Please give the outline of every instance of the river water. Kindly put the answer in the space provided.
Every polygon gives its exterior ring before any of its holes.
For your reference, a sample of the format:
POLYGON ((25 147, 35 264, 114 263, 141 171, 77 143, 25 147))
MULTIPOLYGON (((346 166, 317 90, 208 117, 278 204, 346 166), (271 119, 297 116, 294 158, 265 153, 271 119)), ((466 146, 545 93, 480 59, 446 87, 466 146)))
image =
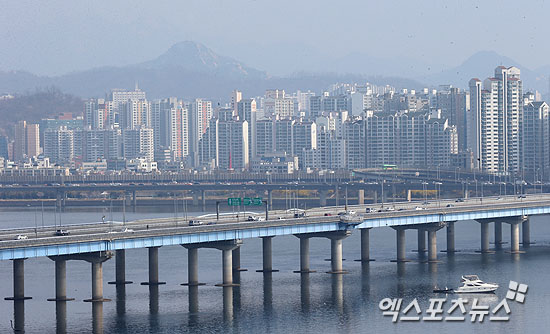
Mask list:
MULTIPOLYGON (((487 255, 476 253, 480 243, 480 225, 472 221, 456 223, 456 248, 461 251, 453 255, 438 253, 440 264, 421 263, 423 256, 412 251, 416 248, 416 231, 407 230, 407 257, 414 261, 400 265, 389 261, 395 257, 395 233, 390 227, 371 230, 371 256, 377 260, 365 265, 352 260, 359 259, 360 245, 358 231, 344 241, 344 268, 350 272, 344 275, 325 274, 330 268, 330 243, 329 239, 313 238, 310 243, 310 267, 318 272, 307 275, 293 273, 299 266, 299 240, 293 236, 273 238, 273 265, 279 272, 264 275, 255 271, 262 266, 261 239, 246 239, 241 249, 241 267, 249 269, 240 273, 240 288, 221 288, 213 285, 221 282, 221 251, 209 249, 199 249, 199 280, 207 285, 192 289, 179 285, 187 280, 187 251, 182 247, 162 247, 159 252, 159 278, 167 284, 152 288, 138 284, 147 280, 147 249, 130 250, 126 252, 126 278, 135 282, 122 290, 106 283, 114 278, 114 258, 104 263, 104 297, 113 301, 94 305, 81 301, 91 296, 91 273, 89 263, 71 260, 67 264, 67 295, 77 300, 58 304, 45 300, 54 297, 54 262, 46 258, 32 258, 25 262, 25 294, 34 298, 23 303, 0 300, 0 333, 12 332, 11 326, 24 326, 26 333, 87 333, 91 332, 124 333, 363 333, 399 332, 420 333, 439 331, 449 333, 479 332, 488 333, 515 332, 547 332, 550 325, 548 306, 550 301, 550 228, 547 215, 531 218, 531 238, 534 243, 525 254, 512 255, 503 251, 487 255), (508 300, 510 308, 509 321, 502 322, 490 321, 488 317, 481 323, 473 323, 467 313, 465 321, 454 322, 444 321, 393 322, 390 316, 384 316, 378 305, 383 298, 403 298, 401 311, 416 297, 424 317, 432 297, 446 297, 432 293, 433 286, 457 287, 463 274, 478 274, 484 281, 500 283, 500 287, 494 295, 478 295, 478 304, 494 307, 505 298, 509 281, 513 280, 528 285, 525 303, 508 300)), ((0 228, 41 226, 43 214, 39 211, 0 211, 0 228)), ((87 209, 62 213, 62 223, 101 221, 104 210, 87 209)), ((12 296, 12 263, 3 260, 0 264, 0 296, 12 296)), ((169 212, 153 212, 149 209, 142 209, 148 212, 126 213, 127 219, 174 216, 169 212)), ((438 231, 438 250, 445 249, 445 231, 438 231)), ((43 218, 46 225, 53 224, 54 214, 46 211, 43 218)), ((443 307, 445 313, 457 295, 448 295, 443 307)), ((503 240, 508 241, 510 234, 508 226, 504 224, 503 240)), ((115 212, 112 219, 122 220, 121 212, 115 212)), ((471 311, 473 299, 469 298, 466 311, 471 311)), ((416 314, 413 308, 407 315, 416 314)))

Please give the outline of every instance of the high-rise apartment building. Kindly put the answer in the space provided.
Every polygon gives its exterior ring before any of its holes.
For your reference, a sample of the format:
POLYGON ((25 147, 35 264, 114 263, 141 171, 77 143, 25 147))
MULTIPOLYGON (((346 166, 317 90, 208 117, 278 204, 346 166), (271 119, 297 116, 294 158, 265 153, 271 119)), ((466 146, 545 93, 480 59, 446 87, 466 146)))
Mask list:
POLYGON ((44 134, 44 155, 50 159, 50 161, 60 164, 69 164, 73 161, 75 154, 74 130, 71 130, 63 126, 56 129, 48 129, 44 134))
POLYGON ((248 131, 249 139, 248 141, 249 145, 249 157, 253 159, 256 155, 256 132, 257 114, 256 103, 255 99, 246 99, 240 100, 237 104, 237 114, 240 120, 247 120, 249 127, 248 131))
POLYGON ((5 136, 0 135, 0 158, 8 159, 9 158, 8 141, 7 137, 5 136))
POLYGON ((153 133, 153 129, 141 127, 131 129, 126 129, 122 131, 123 137, 123 154, 124 158, 128 160, 130 159, 143 158, 147 161, 154 161, 153 133))
POLYGON ((197 99, 185 107, 187 107, 190 111, 189 116, 189 154, 192 159, 192 163, 195 167, 199 165, 198 146, 199 142, 209 125, 210 120, 213 116, 212 103, 211 101, 197 99))
POLYGON ((519 172, 521 156, 520 134, 523 106, 522 82, 520 78, 520 70, 515 67, 508 67, 500 66, 495 69, 495 76, 487 79, 482 84, 479 79, 470 79, 470 107, 467 131, 467 146, 473 151, 475 167, 487 172, 507 174, 519 172))
POLYGON ((248 130, 248 121, 235 120, 235 121, 218 122, 218 156, 217 167, 224 170, 243 170, 248 169, 249 165, 248 130))
POLYGON ((20 161, 28 157, 37 157, 40 153, 40 128, 38 124, 29 124, 25 121, 19 121, 15 126, 14 154, 13 152, 15 162, 16 161, 20 161))
POLYGON ((537 181, 547 180, 550 175, 550 113, 548 104, 545 102, 528 102, 523 109, 522 132, 521 140, 522 144, 522 169, 530 180, 537 181))
POLYGON ((448 125, 448 121, 421 112, 413 113, 402 112, 398 113, 374 113, 366 118, 365 148, 366 168, 381 168, 384 164, 396 165, 400 167, 449 167, 451 162, 451 154, 457 154, 456 129, 448 125))
POLYGON ((40 148, 40 129, 39 124, 27 124, 26 133, 26 153, 27 157, 36 157, 41 153, 40 148))

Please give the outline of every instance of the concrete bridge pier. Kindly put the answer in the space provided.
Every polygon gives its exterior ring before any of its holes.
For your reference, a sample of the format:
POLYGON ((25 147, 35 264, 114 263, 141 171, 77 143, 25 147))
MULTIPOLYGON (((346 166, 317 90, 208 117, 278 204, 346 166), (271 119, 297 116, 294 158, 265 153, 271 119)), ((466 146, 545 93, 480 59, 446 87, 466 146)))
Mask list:
POLYGON ((128 281, 126 280, 125 269, 125 249, 115 250, 115 281, 108 282, 108 284, 122 285, 126 284, 130 284, 134 283, 132 281, 128 281))
POLYGON ((247 271, 248 269, 241 268, 240 263, 241 265, 241 256, 240 247, 236 247, 232 252, 232 258, 233 256, 232 263, 232 267, 233 271, 247 271))
POLYGON ((417 239, 418 247, 417 251, 420 253, 424 253, 427 251, 426 244, 426 230, 422 228, 418 228, 417 231, 417 239))
POLYGON ((509 223, 511 227, 511 238, 510 242, 511 246, 510 253, 515 254, 519 254, 524 252, 520 251, 519 247, 520 243, 520 224, 524 223, 528 218, 524 216, 519 216, 517 217, 511 217, 506 220, 506 223, 509 223))
POLYGON ((215 286, 229 287, 236 286, 240 284, 233 284, 233 251, 242 244, 242 240, 237 239, 235 240, 213 242, 197 243, 195 244, 181 245, 188 249, 188 282, 180 285, 194 287, 205 284, 198 282, 198 248, 214 248, 222 251, 222 283, 215 286))
POLYGON ((272 190, 267 190, 267 199, 268 207, 271 208, 273 207, 273 201, 272 190))
POLYGON ((444 223, 436 223, 434 224, 429 224, 431 225, 427 228, 428 234, 428 263, 434 263, 439 262, 437 259, 437 243, 436 234, 439 229, 443 228, 446 224, 444 223))
POLYGON ((370 228, 362 228, 364 229, 360 229, 361 233, 361 259, 355 261, 358 261, 363 263, 372 261, 376 261, 375 260, 370 258, 370 228))
POLYGON ((266 237, 262 237, 262 241, 263 263, 263 268, 260 270, 256 270, 256 272, 261 272, 266 273, 273 272, 277 272, 280 270, 274 270, 272 264, 272 242, 273 236, 268 236, 266 237))
POLYGON ((309 242, 310 237, 308 236, 294 235, 299 238, 300 242, 300 270, 294 271, 294 273, 300 273, 305 274, 315 272, 315 271, 310 269, 309 252, 309 242))
POLYGON ((319 190, 318 193, 319 191, 320 202, 320 206, 327 206, 327 190, 319 190))
POLYGON ((365 204, 365 190, 363 189, 359 189, 358 192, 358 204, 361 205, 365 204))
POLYGON ((111 252, 94 252, 96 253, 80 254, 70 257, 73 259, 79 259, 84 260, 91 263, 92 275, 92 298, 83 300, 86 302, 101 302, 110 301, 110 299, 103 298, 103 277, 102 264, 113 256, 111 252))
POLYGON ((336 185, 334 191, 336 204, 335 202, 336 207, 337 206, 339 206, 339 187, 340 186, 336 185))
POLYGON ((328 234, 328 237, 331 241, 331 270, 327 273, 336 274, 344 274, 348 272, 343 269, 343 239, 347 238, 351 233, 351 231, 346 230, 342 231, 332 232, 328 234))
POLYGON ((525 248, 531 244, 530 237, 530 221, 528 218, 524 220, 522 224, 522 243, 525 248))
POLYGON ((446 241, 447 245, 446 250, 447 253, 454 253, 456 252, 455 245, 455 223, 454 221, 452 222, 447 222, 446 233, 446 241))
POLYGON ((25 259, 14 259, 13 262, 13 297, 7 297, 3 299, 8 300, 19 301, 23 300, 32 299, 32 297, 25 296, 24 289, 24 263, 25 259))
POLYGON ((132 206, 134 210, 134 212, 137 206, 137 199, 136 192, 134 189, 132 192, 132 206))
POLYGON ((494 225, 494 240, 495 248, 498 249, 502 248, 503 241, 502 240, 502 222, 496 222, 495 220, 494 225))
POLYGON ((396 240, 397 252, 397 256, 396 260, 392 260, 392 262, 402 263, 403 262, 408 262, 410 261, 406 259, 406 254, 405 243, 406 239, 405 234, 405 228, 394 226, 393 229, 396 230, 396 240))
POLYGON ((188 251, 188 282, 180 285, 192 287, 201 285, 205 285, 205 283, 199 283, 198 278, 198 247, 191 245, 185 245, 188 251))
POLYGON ((193 206, 197 207, 199 204, 199 193, 197 192, 193 192, 192 195, 192 202, 193 206))
POLYGON ((159 280, 158 261, 158 253, 160 246, 155 246, 157 247, 148 247, 148 253, 149 275, 149 280, 146 282, 142 282, 141 285, 162 285, 167 283, 165 282, 160 282, 159 280))
POLYGON ((205 190, 201 190, 201 200, 202 210, 203 212, 206 211, 206 192, 205 190))
POLYGON ((235 241, 221 242, 217 244, 216 248, 222 251, 222 284, 216 284, 216 286, 224 287, 228 287, 239 286, 239 284, 235 284, 233 281, 232 251, 237 248, 242 244, 242 240, 233 240, 235 241))
POLYGON ((54 298, 46 299, 49 301, 71 301, 75 298, 67 298, 66 289, 66 259, 56 259, 54 256, 49 258, 55 261, 55 283, 56 297, 54 298))
POLYGON ((490 233, 489 226, 490 222, 489 220, 479 219, 481 220, 476 220, 481 226, 481 253, 494 253, 494 251, 490 250, 489 233, 490 233))

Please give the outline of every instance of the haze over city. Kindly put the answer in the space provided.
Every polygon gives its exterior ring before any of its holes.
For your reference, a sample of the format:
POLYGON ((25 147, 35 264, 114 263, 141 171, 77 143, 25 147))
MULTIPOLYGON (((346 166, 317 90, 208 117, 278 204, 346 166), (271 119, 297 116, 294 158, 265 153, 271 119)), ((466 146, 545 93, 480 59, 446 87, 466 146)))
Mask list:
POLYGON ((3 1, 0 12, 0 277, 0 332, 113 333, 426 333, 541 333, 548 329, 550 225, 550 54, 548 18, 550 6, 546 1, 287 1, 242 0, 52 1, 3 1))
POLYGON ((387 66, 378 69, 365 66, 365 74, 414 76, 432 74, 458 65, 478 51, 493 51, 513 59, 532 70, 550 64, 545 55, 550 52, 548 43, 536 42, 547 39, 544 14, 550 12, 550 4, 545 1, 511 2, 493 1, 287 1, 224 1, 218 0, 174 2, 170 1, 84 1, 72 2, 55 0, 46 2, 26 1, 4 1, 0 19, 0 37, 3 46, 0 52, 0 70, 24 70, 41 75, 59 75, 95 67, 129 65, 152 59, 177 42, 191 40, 205 44, 216 52, 229 56, 274 75, 286 75, 299 71, 352 71, 344 66, 346 60, 381 61, 387 66), (400 74, 392 69, 392 64, 399 69, 400 74), (512 29, 520 23, 523 29, 512 29))

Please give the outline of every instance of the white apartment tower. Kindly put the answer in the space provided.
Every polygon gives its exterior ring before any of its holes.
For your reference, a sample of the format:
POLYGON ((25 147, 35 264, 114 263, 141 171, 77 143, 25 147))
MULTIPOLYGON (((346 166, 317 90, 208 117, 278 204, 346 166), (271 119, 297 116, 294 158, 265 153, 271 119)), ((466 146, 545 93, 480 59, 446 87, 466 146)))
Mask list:
POLYGON ((470 79, 470 112, 467 124, 467 147, 473 151, 475 167, 487 172, 505 174, 519 172, 521 165, 521 147, 520 136, 523 105, 522 82, 520 78, 520 70, 515 67, 508 67, 500 66, 495 69, 495 76, 487 79, 482 84, 479 79, 470 79))

